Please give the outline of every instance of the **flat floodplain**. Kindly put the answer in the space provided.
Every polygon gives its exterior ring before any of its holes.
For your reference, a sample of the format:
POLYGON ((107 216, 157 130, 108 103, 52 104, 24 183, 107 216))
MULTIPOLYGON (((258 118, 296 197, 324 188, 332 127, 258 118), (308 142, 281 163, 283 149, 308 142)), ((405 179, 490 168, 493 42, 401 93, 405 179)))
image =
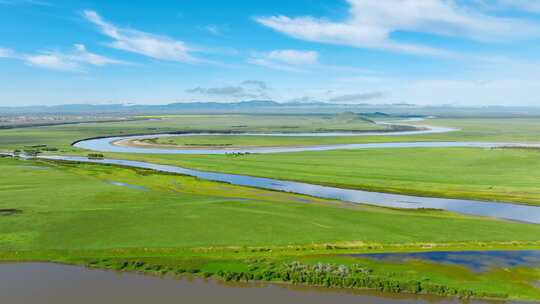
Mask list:
POLYGON ((514 202, 535 205, 540 205, 540 189, 537 184, 540 179, 540 150, 532 149, 502 148, 400 148, 396 149, 337 150, 332 151, 243 155, 238 157, 227 155, 156 155, 136 155, 122 154, 114 157, 168 164, 208 171, 213 171, 289 180, 346 188, 414 195, 433 197, 441 197, 514 202))
POLYGON ((16 208, 20 212, 0 217, 2 256, 4 260, 46 260, 88 264, 104 268, 158 272, 195 271, 211 275, 239 272, 254 273, 268 269, 278 272, 286 263, 301 263, 308 265, 323 263, 347 265, 369 269, 371 276, 380 280, 416 281, 426 279, 425 269, 431 267, 428 277, 432 283, 482 294, 507 294, 511 297, 535 299, 538 291, 533 284, 537 275, 534 269, 516 269, 514 275, 520 279, 509 285, 495 269, 479 275, 457 266, 436 266, 425 261, 402 264, 382 263, 334 255, 338 253, 395 250, 417 250, 425 246, 433 248, 528 248, 539 246, 540 226, 463 216, 437 211, 405 211, 354 205, 277 192, 233 186, 225 184, 202 181, 189 177, 159 174, 144 170, 125 169, 113 166, 35 162, 2 158, 0 162, 2 172, 11 177, 0 191, 2 209, 16 208), (138 187, 144 187, 147 191, 110 184, 110 180, 138 187), (37 171, 32 166, 47 167, 37 171), (16 194, 17 201, 10 200, 16 194))
MULTIPOLYGON (((435 210, 401 210, 358 205, 306 196, 200 180, 196 178, 114 166, 0 158, 0 171, 8 177, 0 186, 0 258, 5 261, 50 261, 123 271, 176 275, 194 274, 226 281, 269 281, 317 286, 367 288, 392 292, 426 293, 467 298, 471 297, 539 300, 539 266, 517 265, 510 267, 495 266, 478 272, 459 265, 449 265, 427 260, 385 261, 349 256, 361 253, 484 250, 536 250, 540 248, 540 226, 492 219, 466 216, 435 210)), ((164 155, 104 153, 104 157, 146 161, 211 171, 235 173, 359 189, 429 196, 509 201, 534 205, 540 202, 537 182, 540 178, 539 152, 535 149, 429 148, 384 149, 238 155, 164 155)), ((348 114, 303 116, 198 115, 147 117, 121 122, 105 122, 0 130, 0 149, 7 152, 14 150, 41 150, 42 154, 85 155, 92 152, 70 146, 73 141, 90 137, 186 131, 268 132, 385 131, 387 127, 348 114)), ((473 141, 536 142, 540 123, 533 119, 434 119, 424 123, 459 128, 457 132, 408 136, 282 137, 194 136, 187 142, 177 138, 162 138, 165 144, 197 147, 206 145, 227 147, 307 145, 396 141, 473 141)))

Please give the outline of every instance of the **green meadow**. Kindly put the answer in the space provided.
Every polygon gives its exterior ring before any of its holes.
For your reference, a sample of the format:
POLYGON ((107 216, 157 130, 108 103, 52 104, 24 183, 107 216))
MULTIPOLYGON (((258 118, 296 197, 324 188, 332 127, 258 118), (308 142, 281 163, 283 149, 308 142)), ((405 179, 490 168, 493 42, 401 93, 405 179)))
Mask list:
POLYGON ((301 146, 361 143, 396 142, 431 141, 476 141, 495 142, 540 143, 540 120, 531 118, 461 118, 459 119, 430 119, 419 122, 408 122, 406 124, 443 126, 457 129, 448 133, 401 136, 355 136, 321 137, 298 136, 294 137, 266 136, 205 136, 171 137, 160 138, 154 141, 155 144, 190 147, 205 146, 222 146, 226 148, 263 146, 267 147, 280 146, 301 146))
POLYGON ((354 117, 338 115, 309 115, 305 116, 295 115, 175 115, 157 117, 120 122, 107 122, 72 124, 51 126, 20 128, 0 130, 0 150, 22 149, 26 146, 39 145, 47 145, 68 152, 76 152, 71 145, 74 141, 86 138, 105 136, 174 132, 182 131, 189 132, 207 132, 211 131, 220 132, 293 132, 357 131, 388 130, 386 126, 377 125, 361 117, 354 117))
POLYGON ((150 161, 158 163, 171 164, 208 171, 215 171, 306 182, 348 188, 426 196, 502 201, 508 201, 526 204, 540 205, 540 188, 538 184, 540 177, 540 151, 533 149, 493 149, 471 148, 401 148, 397 149, 366 149, 268 154, 253 154, 234 157, 227 155, 124 155, 115 157, 150 161))
MULTIPOLYGON (((453 250, 462 248, 475 249, 499 248, 522 249, 540 247, 540 226, 489 219, 468 217, 440 211, 406 211, 357 205, 303 196, 205 181, 190 177, 101 165, 16 160, 9 158, 0 158, 0 171, 8 177, 0 186, 0 258, 4 260, 38 260, 85 264, 98 267, 159 273, 201 272, 205 275, 230 280, 240 276, 265 280, 288 281, 282 275, 286 263, 303 263, 307 265, 320 262, 369 269, 350 278, 359 287, 377 283, 381 286, 409 286, 417 281, 426 293, 436 286, 468 296, 497 296, 521 299, 540 299, 540 294, 533 283, 540 278, 539 269, 511 269, 513 281, 504 280, 496 270, 478 274, 457 266, 438 266, 429 263, 417 262, 400 265, 341 257, 337 253, 415 250, 438 247, 453 250)), ((336 281, 328 286, 341 286, 336 281)), ((432 289, 437 294, 441 289, 432 289)))
MULTIPOLYGON (((463 297, 504 298, 523 300, 540 300, 540 268, 515 267, 474 272, 461 266, 443 265, 419 261, 397 263, 347 257, 342 254, 355 253, 441 250, 540 249, 540 226, 485 218, 472 217, 434 210, 395 210, 200 180, 195 178, 113 166, 0 158, 1 181, 0 186, 0 259, 4 261, 49 261, 155 274, 193 274, 233 281, 256 280, 351 288, 368 288, 392 292, 425 293, 463 297), (322 277, 317 268, 321 262, 328 271, 322 277)), ((176 165, 203 170, 242 174, 385 192, 511 202, 540 205, 540 151, 535 149, 401 148, 242 155, 169 155, 104 153, 106 157, 137 160, 176 165)), ((43 153, 85 155, 89 152, 71 146, 71 142, 88 137, 169 132, 309 132, 390 130, 361 116, 342 115, 171 115, 120 122, 103 122, 0 130, 0 151, 41 149, 43 153)), ((539 142, 540 121, 534 119, 469 118, 465 119, 432 119, 421 123, 459 128, 457 132, 411 136, 287 137, 271 136, 198 136, 161 138, 156 143, 190 147, 209 146, 235 147, 252 146, 300 146, 330 144, 405 141, 472 141, 539 142)))

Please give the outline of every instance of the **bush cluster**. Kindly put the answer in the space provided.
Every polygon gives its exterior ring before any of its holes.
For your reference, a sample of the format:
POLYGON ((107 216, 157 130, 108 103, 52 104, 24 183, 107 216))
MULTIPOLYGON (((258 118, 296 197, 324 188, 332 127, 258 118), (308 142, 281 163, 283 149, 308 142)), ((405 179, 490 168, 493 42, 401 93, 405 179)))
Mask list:
POLYGON ((166 266, 139 261, 112 261, 104 259, 90 262, 89 265, 95 267, 102 267, 122 271, 136 271, 161 275, 170 274, 180 275, 185 274, 198 274, 204 277, 213 277, 222 279, 226 281, 248 281, 286 282, 297 284, 338 288, 347 288, 372 289, 384 292, 422 294, 428 294, 457 297, 464 299, 475 297, 502 298, 507 298, 507 294, 497 293, 481 293, 467 289, 451 287, 431 282, 427 280, 422 281, 397 279, 388 275, 377 275, 374 271, 359 264, 355 264, 347 266, 326 263, 308 264, 293 262, 281 264, 267 263, 260 261, 250 265, 247 271, 236 271, 220 270, 216 272, 204 272, 197 268, 176 266, 166 266))

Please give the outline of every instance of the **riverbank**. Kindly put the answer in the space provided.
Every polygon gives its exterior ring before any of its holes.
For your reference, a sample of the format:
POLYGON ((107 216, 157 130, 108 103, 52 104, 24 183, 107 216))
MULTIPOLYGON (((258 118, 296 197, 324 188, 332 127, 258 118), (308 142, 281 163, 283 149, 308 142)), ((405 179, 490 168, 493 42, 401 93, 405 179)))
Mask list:
MULTIPOLYGON (((189 276, 226 282, 261 283, 284 283, 308 288, 315 287, 326 287, 341 293, 344 288, 350 292, 370 290, 379 292, 401 294, 406 298, 416 295, 436 295, 453 298, 470 299, 524 300, 531 301, 540 298, 540 290, 534 288, 538 280, 537 269, 528 264, 494 267, 481 271, 472 271, 461 266, 420 260, 402 261, 382 261, 356 257, 344 256, 349 250, 320 248, 314 252, 310 252, 310 247, 295 248, 253 249, 241 248, 215 248, 211 250, 192 249, 182 250, 117 250, 109 252, 64 252, 61 258, 48 257, 49 261, 65 264, 112 270, 127 273, 140 273, 155 276, 189 276), (508 276, 512 276, 512 280, 508 282, 508 276)), ((514 245, 514 249, 520 245, 514 245)))
POLYGON ((184 155, 180 157, 173 155, 141 154, 106 154, 110 157, 149 162, 201 170, 287 180, 348 189, 409 195, 415 196, 478 200, 498 202, 503 201, 536 206, 540 205, 540 190, 537 185, 540 175, 540 153, 535 149, 449 148, 410 148, 388 149, 379 148, 360 150, 329 151, 274 154, 251 154, 233 158, 225 155, 184 155))
POLYGON ((350 253, 431 250, 500 249, 539 249, 540 226, 458 215, 434 210, 400 210, 357 205, 293 194, 216 183, 185 176, 163 174, 148 170, 122 168, 115 166, 42 162, 0 158, 0 171, 11 177, 0 190, 0 209, 16 209, 20 212, 0 216, 0 258, 4 261, 49 261, 152 273, 193 273, 228 280, 258 280, 257 275, 268 275, 269 281, 286 281, 284 266, 295 262, 305 265, 325 264, 335 268, 345 264, 350 271, 355 263, 372 272, 355 273, 354 287, 367 287, 358 282, 383 282, 381 286, 404 286, 413 282, 427 283, 466 296, 492 296, 494 288, 514 299, 540 299, 534 286, 538 275, 535 269, 524 270, 519 268, 476 273, 458 266, 439 265, 431 263, 390 263, 356 259, 340 255, 350 253), (136 187, 117 186, 119 183, 136 187))
MULTIPOLYGON (((409 295, 350 289, 336 289, 309 287, 287 284, 250 283, 242 282, 227 282, 211 279, 201 279, 190 275, 184 276, 169 275, 160 277, 128 272, 107 271, 67 265, 36 263, 26 263, 22 264, 0 264, 0 278, 4 283, 0 287, 3 300, 13 304, 41 303, 44 298, 57 304, 71 304, 76 302, 81 304, 108 303, 113 299, 118 303, 144 304, 152 302, 163 304, 169 304, 181 302, 185 304, 214 303, 232 304, 257 302, 263 304, 287 303, 296 304, 322 304, 333 303, 350 304, 364 302, 383 304, 430 303, 460 303, 456 300, 432 296, 409 295), (74 281, 80 283, 73 286, 74 281), (47 281, 41 278, 48 277, 47 281)), ((469 301, 469 303, 489 303, 486 301, 469 301)))

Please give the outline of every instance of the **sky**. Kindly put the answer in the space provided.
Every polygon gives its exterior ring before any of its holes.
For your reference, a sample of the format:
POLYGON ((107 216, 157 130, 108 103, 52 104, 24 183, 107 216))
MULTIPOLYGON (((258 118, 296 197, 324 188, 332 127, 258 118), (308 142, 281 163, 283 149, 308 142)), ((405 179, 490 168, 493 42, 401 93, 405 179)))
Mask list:
POLYGON ((246 100, 274 100, 280 102, 307 102, 311 101, 356 104, 411 103, 421 105, 477 106, 481 105, 540 106, 540 0, 258 0, 110 1, 0 0, 0 106, 50 105, 83 103, 102 104, 159 104, 200 101, 230 102, 246 100))

